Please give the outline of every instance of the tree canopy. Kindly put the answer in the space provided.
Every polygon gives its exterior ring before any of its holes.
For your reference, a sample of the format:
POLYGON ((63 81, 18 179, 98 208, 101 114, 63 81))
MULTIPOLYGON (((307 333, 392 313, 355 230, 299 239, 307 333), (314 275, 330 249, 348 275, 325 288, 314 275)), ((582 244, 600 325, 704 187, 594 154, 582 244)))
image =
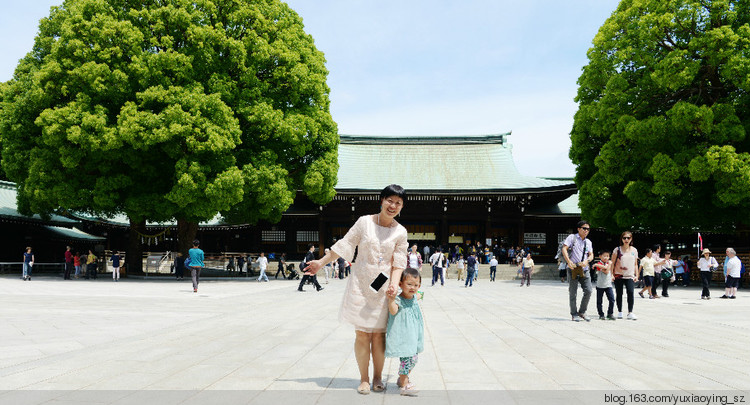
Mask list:
POLYGON ((578 81, 579 88, 576 100, 579 104, 571 134, 572 145, 570 156, 577 168, 576 181, 580 191, 580 205, 583 217, 613 232, 628 228, 662 231, 687 232, 695 230, 728 230, 738 223, 748 223, 750 213, 750 142, 746 137, 750 123, 750 0, 623 0, 598 32, 588 53, 589 61, 578 81))
POLYGON ((177 219, 195 222, 210 219, 219 212, 232 222, 253 223, 261 219, 277 221, 292 202, 298 189, 313 201, 322 204, 333 198, 337 169, 337 127, 329 112, 329 91, 324 57, 304 31, 301 18, 281 0, 66 0, 62 6, 53 7, 49 16, 41 20, 33 50, 20 61, 12 80, 0 85, 0 136, 2 140, 2 169, 19 186, 19 208, 28 213, 48 213, 60 208, 102 214, 123 212, 136 221, 177 219))

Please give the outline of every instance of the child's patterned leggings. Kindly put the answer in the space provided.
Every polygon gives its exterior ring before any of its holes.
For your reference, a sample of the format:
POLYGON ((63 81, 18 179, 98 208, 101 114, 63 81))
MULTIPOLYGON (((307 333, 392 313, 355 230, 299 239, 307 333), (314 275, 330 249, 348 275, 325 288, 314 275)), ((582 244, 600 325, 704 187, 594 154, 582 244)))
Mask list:
POLYGON ((401 375, 409 375, 412 370, 416 364, 418 359, 417 355, 409 357, 400 357, 400 366, 398 374, 401 375))

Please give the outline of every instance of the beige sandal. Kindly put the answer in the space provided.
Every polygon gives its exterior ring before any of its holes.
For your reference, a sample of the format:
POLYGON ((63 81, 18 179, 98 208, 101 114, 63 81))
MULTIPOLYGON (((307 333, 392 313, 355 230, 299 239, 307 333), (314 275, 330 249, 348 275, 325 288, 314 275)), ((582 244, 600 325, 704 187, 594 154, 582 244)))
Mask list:
POLYGON ((373 382, 372 392, 382 392, 385 390, 385 386, 383 382, 381 381, 377 382, 373 382))
POLYGON ((369 381, 368 383, 362 382, 358 388, 357 387, 357 392, 360 394, 365 395, 370 394, 370 390, 369 381))

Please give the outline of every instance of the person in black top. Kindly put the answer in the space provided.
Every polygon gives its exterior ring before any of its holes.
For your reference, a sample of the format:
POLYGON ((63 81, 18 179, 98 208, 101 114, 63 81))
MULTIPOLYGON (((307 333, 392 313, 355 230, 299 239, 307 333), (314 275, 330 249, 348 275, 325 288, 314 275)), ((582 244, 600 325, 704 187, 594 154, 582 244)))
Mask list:
POLYGON ((185 258, 182 254, 178 252, 176 257, 175 258, 174 262, 175 268, 175 275, 177 280, 183 280, 184 278, 185 262, 185 258))
POLYGON ((242 274, 245 263, 245 258, 243 255, 239 255, 237 259, 237 267, 239 274, 242 274))
POLYGON ((277 273, 276 273, 274 278, 277 279, 279 275, 280 273, 281 275, 283 280, 285 277, 284 272, 285 264, 286 266, 285 257, 285 253, 283 253, 279 256, 278 261, 278 268, 277 273))
MULTIPOLYGON (((315 274, 302 273, 304 274, 298 287, 298 291, 303 292, 303 286, 308 280, 312 282, 315 287, 317 291, 321 291, 323 288, 318 282, 315 274)), ((307 253, 305 257, 304 263, 308 263, 316 259, 314 254, 315 246, 311 244, 307 253)), ((301 270, 305 268, 301 267, 301 270)))

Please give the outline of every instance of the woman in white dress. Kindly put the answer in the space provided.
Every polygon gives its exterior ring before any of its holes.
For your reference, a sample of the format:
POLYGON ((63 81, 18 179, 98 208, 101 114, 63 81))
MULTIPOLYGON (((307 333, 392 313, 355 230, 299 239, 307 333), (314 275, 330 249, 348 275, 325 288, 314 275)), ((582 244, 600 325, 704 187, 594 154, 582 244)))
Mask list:
POLYGON ((406 193, 399 185, 389 185, 380 192, 380 213, 373 215, 367 215, 360 217, 344 237, 331 247, 329 253, 317 260, 310 261, 304 271, 314 274, 328 263, 341 257, 352 263, 352 271, 347 283, 339 316, 341 320, 354 326, 356 335, 354 347, 361 379, 357 391, 362 394, 370 393, 369 362, 372 356, 373 368, 372 390, 379 393, 385 389, 382 376, 385 359, 385 334, 388 315, 386 293, 396 293, 401 275, 407 263, 407 250, 408 246, 406 229, 393 219, 402 211, 406 193), (369 285, 382 273, 389 277, 390 281, 376 292, 371 289, 369 285), (351 262, 357 247, 357 261, 351 262))

